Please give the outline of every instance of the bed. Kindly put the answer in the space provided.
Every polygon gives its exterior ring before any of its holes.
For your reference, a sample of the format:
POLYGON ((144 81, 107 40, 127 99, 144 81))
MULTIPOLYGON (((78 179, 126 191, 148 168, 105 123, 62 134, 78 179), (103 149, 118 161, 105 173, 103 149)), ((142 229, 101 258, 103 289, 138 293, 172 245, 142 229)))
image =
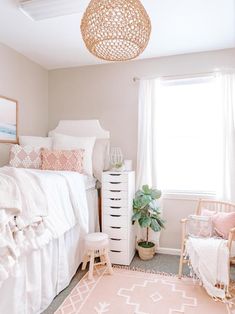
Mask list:
MULTIPOLYGON (((8 278, 1 283, 0 292, 0 313, 13 314, 35 314, 43 312, 49 305, 55 296, 69 284, 71 279, 76 272, 82 260, 83 254, 83 237, 88 232, 99 231, 98 206, 98 199, 95 179, 91 177, 80 175, 84 178, 74 179, 82 182, 85 196, 87 200, 87 205, 88 221, 84 213, 79 214, 78 220, 74 220, 72 227, 63 232, 63 227, 54 226, 58 231, 58 236, 54 236, 47 239, 47 243, 32 250, 26 251, 17 258, 17 266, 12 268, 13 270, 8 278), (80 222, 84 219, 83 223, 80 222)), ((102 129, 97 120, 83 120, 79 121, 61 121, 55 130, 49 132, 49 137, 56 133, 73 136, 79 136, 88 137, 93 136, 99 139, 109 139, 109 132, 102 129)), ((57 173, 53 174, 49 173, 48 177, 50 181, 52 175, 67 182, 70 175, 61 175, 57 173)), ((31 174, 35 177, 45 177, 39 172, 43 170, 30 170, 27 175, 31 174)), ((77 196, 77 202, 82 201, 77 196)), ((70 188, 74 188, 73 183, 70 188)), ((54 177, 53 180, 59 180, 54 177)))

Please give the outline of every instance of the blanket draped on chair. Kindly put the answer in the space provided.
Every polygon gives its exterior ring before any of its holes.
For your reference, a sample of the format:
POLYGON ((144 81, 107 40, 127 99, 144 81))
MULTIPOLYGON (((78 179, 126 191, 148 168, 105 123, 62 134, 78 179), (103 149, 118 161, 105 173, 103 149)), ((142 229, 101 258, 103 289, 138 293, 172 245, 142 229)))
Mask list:
POLYGON ((222 239, 212 238, 208 238, 204 239, 200 238, 188 238, 186 245, 186 253, 189 258, 193 273, 200 279, 204 287, 209 295, 215 298, 225 299, 227 290, 229 285, 229 251, 227 245, 227 241, 222 239))

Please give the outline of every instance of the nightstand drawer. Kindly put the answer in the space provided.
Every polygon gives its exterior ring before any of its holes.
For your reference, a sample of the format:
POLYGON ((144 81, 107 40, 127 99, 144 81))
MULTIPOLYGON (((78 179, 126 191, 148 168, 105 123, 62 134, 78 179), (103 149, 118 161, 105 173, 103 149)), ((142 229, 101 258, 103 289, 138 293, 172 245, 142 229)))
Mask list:
POLYGON ((105 206, 107 207, 103 207, 103 213, 109 215, 125 215, 125 216, 129 214, 130 214, 131 210, 126 207, 112 206, 105 206))
POLYGON ((104 190, 115 191, 127 191, 127 187, 128 187, 127 183, 119 182, 104 182, 103 184, 103 188, 104 190))
POLYGON ((123 215, 105 215, 107 214, 103 215, 103 224, 107 226, 116 227, 127 227, 128 224, 127 217, 123 215))
POLYGON ((112 198, 114 199, 108 199, 104 198, 103 201, 103 207, 128 207, 129 203, 127 199, 118 199, 112 198))
POLYGON ((129 265, 133 257, 135 248, 134 237, 134 229, 132 226, 131 218, 133 214, 133 200, 135 192, 135 175, 134 171, 124 172, 119 172, 107 171, 109 172, 102 172, 102 231, 108 235, 110 240, 110 258, 112 263, 127 265, 129 265))
POLYGON ((128 198, 128 194, 127 190, 123 191, 119 190, 105 190, 103 187, 103 195, 105 195, 105 198, 109 198, 111 199, 115 198, 122 199, 126 199, 128 198))
POLYGON ((103 182, 126 182, 128 181, 128 177, 127 173, 120 173, 116 172, 118 173, 103 173, 103 178, 102 176, 103 182))
POLYGON ((125 239, 127 239, 128 235, 128 229, 124 227, 107 226, 104 226, 103 228, 103 232, 109 235, 110 238, 125 239))
POLYGON ((109 251, 109 255, 111 262, 111 263, 116 264, 126 264, 127 258, 128 260, 128 255, 127 251, 111 250, 109 251))
POLYGON ((110 250, 123 251, 125 251, 126 252, 128 248, 127 244, 127 240, 123 239, 110 238, 109 243, 110 250))

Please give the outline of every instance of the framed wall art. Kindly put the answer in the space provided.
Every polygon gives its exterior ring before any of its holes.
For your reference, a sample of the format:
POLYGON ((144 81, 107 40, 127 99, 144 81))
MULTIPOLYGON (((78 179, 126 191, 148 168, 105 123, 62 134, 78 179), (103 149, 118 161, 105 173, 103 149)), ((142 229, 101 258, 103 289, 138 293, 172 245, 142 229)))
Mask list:
POLYGON ((18 103, 17 101, 7 97, 1 96, 0 97, 0 143, 18 143, 18 103))

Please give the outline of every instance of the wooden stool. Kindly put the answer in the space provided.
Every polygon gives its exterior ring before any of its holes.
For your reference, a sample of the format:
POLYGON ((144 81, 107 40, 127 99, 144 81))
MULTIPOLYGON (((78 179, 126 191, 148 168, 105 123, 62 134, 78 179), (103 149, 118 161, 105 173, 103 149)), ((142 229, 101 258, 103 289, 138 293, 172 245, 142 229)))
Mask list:
POLYGON ((83 260, 82 270, 85 270, 88 261, 90 262, 89 269, 88 279, 90 280, 93 279, 93 275, 94 265, 102 265, 106 264, 108 268, 109 274, 113 274, 112 266, 108 255, 109 243, 108 235, 100 232, 96 232, 98 233, 92 233, 85 236, 85 254, 83 260), (96 263, 95 264, 95 259, 96 257, 100 257, 100 262, 96 263))

